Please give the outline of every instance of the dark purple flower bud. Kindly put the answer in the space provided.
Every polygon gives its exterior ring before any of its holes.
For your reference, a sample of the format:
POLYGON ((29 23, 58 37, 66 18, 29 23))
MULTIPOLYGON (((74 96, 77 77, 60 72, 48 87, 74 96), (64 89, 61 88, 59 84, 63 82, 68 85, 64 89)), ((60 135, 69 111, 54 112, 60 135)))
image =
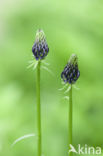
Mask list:
POLYGON ((66 84, 68 82, 70 84, 74 84, 76 82, 80 75, 80 72, 78 68, 77 56, 75 54, 71 54, 73 55, 71 56, 69 61, 68 62, 66 66, 61 74, 61 77, 66 84))
POLYGON ((38 30, 36 34, 36 37, 35 42, 32 48, 33 56, 34 54, 35 59, 37 60, 41 59, 40 60, 44 59, 47 55, 49 51, 49 49, 46 41, 44 32, 42 30, 38 30))

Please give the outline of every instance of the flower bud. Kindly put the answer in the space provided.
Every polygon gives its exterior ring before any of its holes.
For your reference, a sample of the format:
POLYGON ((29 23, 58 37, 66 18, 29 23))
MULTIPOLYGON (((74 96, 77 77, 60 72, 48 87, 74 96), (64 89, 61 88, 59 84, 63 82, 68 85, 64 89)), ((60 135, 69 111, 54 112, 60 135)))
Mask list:
POLYGON ((61 77, 66 84, 68 82, 70 84, 74 84, 76 82, 80 75, 80 72, 78 68, 77 56, 74 54, 72 54, 69 60, 62 73, 61 72, 61 77))
POLYGON ((34 56, 36 60, 40 60, 39 59, 41 60, 44 59, 47 55, 49 51, 48 45, 45 38, 45 34, 44 34, 43 30, 38 30, 36 34, 36 37, 35 42, 32 48, 32 51, 34 56))

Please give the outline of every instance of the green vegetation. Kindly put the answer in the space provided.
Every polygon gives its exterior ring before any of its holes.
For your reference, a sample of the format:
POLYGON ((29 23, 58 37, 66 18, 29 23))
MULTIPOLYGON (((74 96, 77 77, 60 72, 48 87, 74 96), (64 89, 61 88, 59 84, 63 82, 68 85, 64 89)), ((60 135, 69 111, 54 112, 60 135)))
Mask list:
POLYGON ((45 62, 51 63, 49 67, 56 76, 51 76, 48 72, 43 69, 41 71, 41 104, 42 110, 41 114, 42 118, 42 147, 44 156, 67 156, 68 135, 68 101, 63 99, 63 93, 57 90, 62 87, 60 75, 69 58, 72 53, 76 53, 78 57, 78 62, 81 75, 76 84, 76 85, 80 90, 73 89, 73 144, 76 145, 79 143, 82 145, 87 144, 91 146, 102 146, 103 142, 103 120, 102 122, 103 116, 103 0, 83 0, 57 1, 59 0, 41 1, 7 0, 5 1, 0 1, 0 156, 36 156, 37 152, 37 137, 31 137, 18 143, 12 148, 10 147, 14 140, 26 134, 35 133, 37 134, 37 126, 36 119, 37 115, 36 100, 36 71, 31 68, 27 70, 28 63, 32 58, 32 48, 34 41, 36 29, 40 28, 44 30, 50 50, 45 62))

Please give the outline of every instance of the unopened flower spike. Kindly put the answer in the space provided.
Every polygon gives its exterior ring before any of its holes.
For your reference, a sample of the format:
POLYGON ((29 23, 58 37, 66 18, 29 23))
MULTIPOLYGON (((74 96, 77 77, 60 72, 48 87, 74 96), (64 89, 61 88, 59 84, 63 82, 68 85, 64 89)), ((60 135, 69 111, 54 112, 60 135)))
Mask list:
POLYGON ((61 72, 61 77, 65 83, 74 84, 78 79, 80 75, 80 72, 78 68, 78 62, 77 55, 76 54, 72 54, 69 60, 62 73, 61 72))
POLYGON ((41 116, 41 94, 40 90, 41 82, 40 83, 41 79, 41 68, 42 68, 50 72, 50 71, 47 66, 49 64, 45 62, 44 59, 47 55, 49 51, 48 45, 46 41, 45 35, 43 31, 44 30, 41 30, 39 29, 36 34, 35 40, 34 44, 32 48, 33 56, 35 57, 34 64, 33 62, 34 68, 32 69, 36 69, 37 72, 36 75, 37 73, 36 77, 37 75, 36 88, 37 93, 36 95, 37 103, 36 101, 37 105, 37 134, 38 138, 37 143, 37 156, 41 156, 42 154, 42 131, 41 116))
POLYGON ((34 56, 36 60, 40 60, 44 59, 47 55, 49 51, 48 45, 46 41, 45 35, 43 31, 44 30, 41 30, 39 29, 36 34, 36 36, 34 44, 32 48, 32 51, 34 56))
MULTIPOLYGON (((72 86, 75 86, 72 84, 76 83, 76 82, 78 79, 80 75, 80 72, 78 68, 78 60, 76 54, 72 54, 69 60, 62 73, 61 72, 61 77, 64 83, 64 88, 65 86, 68 87, 66 91, 63 93, 67 93, 65 94, 69 93, 68 96, 65 96, 65 99, 69 99, 69 104, 68 106, 69 108, 68 111, 69 109, 68 114, 68 148, 71 144, 72 145, 73 129, 73 122, 72 118, 73 116, 73 112, 72 107, 73 103, 72 99, 73 99, 72 93, 73 91, 72 86)), ((72 151, 71 153, 69 149, 68 154, 69 156, 73 156, 72 153, 72 151)))

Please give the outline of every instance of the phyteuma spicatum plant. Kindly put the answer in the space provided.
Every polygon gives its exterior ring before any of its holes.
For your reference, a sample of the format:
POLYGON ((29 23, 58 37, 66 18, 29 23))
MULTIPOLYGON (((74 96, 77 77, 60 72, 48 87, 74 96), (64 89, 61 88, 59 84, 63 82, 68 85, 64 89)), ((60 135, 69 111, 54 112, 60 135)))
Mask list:
MULTIPOLYGON (((69 92, 69 110, 68 114, 69 112, 68 117, 68 149, 70 144, 71 146, 72 144, 72 87, 76 82, 78 79, 80 75, 80 72, 78 68, 78 61, 77 56, 76 54, 72 54, 69 60, 62 73, 61 72, 61 77, 63 81, 64 85, 63 89, 67 87, 68 87, 66 91, 65 92, 65 93, 69 92)), ((72 153, 70 152, 68 152, 69 156, 72 156, 72 153)))
MULTIPOLYGON (((37 126, 38 138, 37 149, 38 147, 37 153, 38 151, 37 155, 40 156, 42 155, 42 139, 41 124, 41 108, 40 93, 40 71, 41 63, 47 55, 49 51, 48 45, 46 41, 45 35, 43 31, 44 30, 41 30, 39 29, 36 34, 36 36, 34 44, 32 48, 32 51, 35 58, 37 62, 36 69, 37 67, 37 83, 36 81, 37 88, 36 86, 37 92, 37 97, 36 95, 37 99, 37 126)), ((49 64, 43 63, 47 65, 49 64)))
POLYGON ((28 67, 27 68, 33 67, 33 71, 35 68, 37 71, 37 80, 36 84, 37 94, 36 98, 37 96, 37 133, 38 133, 37 135, 33 133, 24 135, 15 140, 11 146, 12 148, 16 143, 20 142, 20 141, 30 137, 36 136, 37 137, 38 145, 37 144, 38 149, 37 154, 38 152, 37 156, 42 156, 42 144, 41 137, 42 139, 41 126, 41 109, 40 92, 40 69, 41 67, 46 70, 53 75, 53 74, 50 69, 49 70, 47 66, 49 65, 44 59, 47 55, 49 51, 48 45, 46 41, 45 35, 43 31, 43 30, 38 29, 40 30, 37 30, 37 31, 34 44, 32 48, 33 55, 33 59, 30 61, 28 62, 30 63, 28 67))

